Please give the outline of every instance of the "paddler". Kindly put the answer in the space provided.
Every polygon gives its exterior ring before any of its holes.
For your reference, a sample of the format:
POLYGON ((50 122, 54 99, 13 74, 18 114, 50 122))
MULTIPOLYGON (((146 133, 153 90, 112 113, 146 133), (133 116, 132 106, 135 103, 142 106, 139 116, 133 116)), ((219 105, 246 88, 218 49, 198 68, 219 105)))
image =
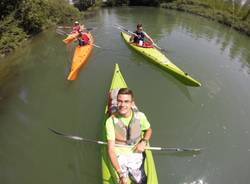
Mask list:
POLYGON ((80 23, 77 21, 75 21, 73 27, 72 28, 72 32, 70 33, 76 33, 80 31, 81 27, 80 23))
POLYGON ((76 21, 74 22, 73 31, 70 33, 79 33, 77 37, 77 39, 79 43, 80 46, 83 46, 89 43, 89 38, 87 34, 86 30, 83 23, 81 26, 78 21, 76 21))
MULTIPOLYGON (((144 46, 146 42, 145 43, 145 38, 146 38, 150 41, 150 45, 152 45, 153 45, 154 41, 152 39, 147 33, 143 31, 143 27, 142 24, 137 24, 137 28, 135 32, 134 30, 134 34, 131 35, 130 41, 135 43, 139 45, 140 46, 144 46)), ((145 45, 148 46, 149 46, 149 45, 145 45)))
POLYGON ((85 28, 84 29, 84 25, 82 25, 79 31, 79 34, 77 38, 78 41, 80 46, 83 46, 88 44, 89 43, 89 39, 90 40, 85 28))
POLYGON ((126 88, 122 88, 116 93, 117 105, 117 109, 115 113, 113 110, 111 116, 107 119, 106 124, 106 128, 108 147, 108 154, 111 162, 113 166, 117 173, 119 184, 128 184, 128 177, 136 184, 146 184, 147 180, 145 172, 143 167, 144 155, 145 148, 148 142, 151 137, 152 131, 150 124, 146 117, 144 113, 138 111, 135 107, 134 97, 133 93, 130 89, 126 88), (133 145, 133 148, 115 147, 115 144, 133 145))

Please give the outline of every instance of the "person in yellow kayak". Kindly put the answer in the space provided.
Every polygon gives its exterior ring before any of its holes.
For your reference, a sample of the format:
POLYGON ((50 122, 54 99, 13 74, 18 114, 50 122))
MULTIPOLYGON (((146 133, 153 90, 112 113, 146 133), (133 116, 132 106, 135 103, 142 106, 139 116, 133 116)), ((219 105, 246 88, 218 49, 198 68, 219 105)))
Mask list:
POLYGON ((134 30, 134 34, 131 35, 130 41, 135 43, 139 45, 139 46, 146 47, 152 47, 154 43, 153 39, 145 32, 144 33, 142 24, 137 24, 137 28, 135 32, 134 30), (147 40, 149 41, 145 41, 145 37, 147 40))
POLYGON ((113 166, 117 173, 119 184, 127 184, 129 177, 135 184, 146 184, 147 178, 143 166, 144 157, 145 153, 145 148, 148 142, 151 137, 152 131, 150 124, 146 117, 144 113, 138 111, 135 105, 133 92, 127 88, 120 88, 116 93, 112 95, 113 92, 111 91, 110 99, 116 100, 117 104, 116 111, 115 108, 109 106, 110 117, 106 121, 106 133, 108 145, 108 154, 111 162, 113 166), (132 145, 130 148, 126 147, 115 147, 115 144, 132 145))

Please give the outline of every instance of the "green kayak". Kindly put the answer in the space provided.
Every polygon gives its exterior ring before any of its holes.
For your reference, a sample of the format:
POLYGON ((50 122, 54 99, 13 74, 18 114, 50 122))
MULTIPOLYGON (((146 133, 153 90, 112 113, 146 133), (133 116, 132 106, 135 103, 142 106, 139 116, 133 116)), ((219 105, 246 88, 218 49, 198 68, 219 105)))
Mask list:
POLYGON ((151 61, 167 71, 175 77, 184 83, 184 84, 192 86, 197 86, 195 87, 201 86, 201 83, 194 79, 175 65, 163 54, 157 49, 153 47, 154 48, 148 48, 142 47, 132 43, 132 45, 129 40, 130 39, 130 35, 124 32, 121 32, 121 34, 127 44, 140 53, 146 57, 150 59, 150 61, 151 61))
MULTIPOLYGON (((107 148, 108 147, 104 146, 101 148, 102 172, 102 183, 105 184, 118 184, 117 179, 117 175, 110 161, 108 155, 107 148)), ((158 184, 158 182, 157 175, 153 158, 152 153, 150 150, 146 150, 145 152, 146 158, 145 156, 144 167, 147 177, 147 184, 158 184)), ((111 85, 110 90, 114 89, 127 87, 126 83, 119 69, 118 63, 117 65, 116 63, 111 85)), ((103 135, 102 140, 106 141, 106 137, 105 124, 103 124, 102 131, 103 129, 102 137, 103 135)), ((107 112, 107 108, 106 106, 104 123, 108 117, 107 112)))

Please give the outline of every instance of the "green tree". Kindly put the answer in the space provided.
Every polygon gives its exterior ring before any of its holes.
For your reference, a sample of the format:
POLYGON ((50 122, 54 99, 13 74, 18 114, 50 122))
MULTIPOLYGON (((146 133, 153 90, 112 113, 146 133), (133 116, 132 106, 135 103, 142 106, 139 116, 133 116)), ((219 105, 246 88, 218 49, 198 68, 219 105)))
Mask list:
POLYGON ((87 9, 95 4, 95 0, 79 0, 78 3, 75 4, 75 5, 78 9, 82 11, 87 9))
POLYGON ((22 0, 1 0, 0 3, 0 12, 1 12, 0 16, 0 20, 4 19, 3 18, 11 13, 18 8, 19 5, 22 0))
POLYGON ((20 24, 28 34, 40 32, 42 29, 42 24, 43 26, 46 22, 47 16, 46 17, 48 8, 46 3, 42 0, 26 0, 21 3, 19 9, 16 14, 15 18, 18 19, 18 20, 20 24))
POLYGON ((133 5, 137 5, 152 6, 158 6, 160 4, 160 0, 130 0, 129 3, 129 4, 133 6, 133 5))

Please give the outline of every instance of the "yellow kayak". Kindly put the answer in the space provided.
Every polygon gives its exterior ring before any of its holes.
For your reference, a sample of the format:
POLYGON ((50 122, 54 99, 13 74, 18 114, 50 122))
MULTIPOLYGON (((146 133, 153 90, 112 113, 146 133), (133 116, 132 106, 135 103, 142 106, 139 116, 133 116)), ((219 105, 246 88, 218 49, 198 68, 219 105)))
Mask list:
MULTIPOLYGON (((117 179, 117 175, 115 170, 112 165, 108 156, 107 146, 103 146, 101 150, 102 170, 102 183, 105 184, 118 184, 117 179)), ((151 150, 146 150, 144 156, 145 156, 144 163, 144 169, 146 173, 147 177, 147 184, 158 184, 158 180, 154 161, 153 156, 151 150)), ((114 89, 127 87, 127 85, 120 71, 118 64, 116 64, 115 67, 112 79, 110 90, 114 90, 114 89)), ((106 135, 105 124, 103 124, 102 131, 102 139, 106 141, 106 135)), ((106 121, 107 117, 108 119, 107 107, 106 107, 104 120, 106 121)), ((129 180, 128 184, 131 184, 131 181, 129 180)))
POLYGON ((154 62, 152 63, 156 64, 162 68, 167 71, 175 77, 184 83, 184 84, 192 86, 197 86, 195 87, 201 86, 201 83, 194 79, 188 74, 183 71, 174 64, 162 53, 157 49, 154 47, 142 47, 130 42, 130 35, 124 32, 121 32, 122 37, 124 38, 125 42, 135 50, 143 55, 149 59, 149 61, 154 62))

